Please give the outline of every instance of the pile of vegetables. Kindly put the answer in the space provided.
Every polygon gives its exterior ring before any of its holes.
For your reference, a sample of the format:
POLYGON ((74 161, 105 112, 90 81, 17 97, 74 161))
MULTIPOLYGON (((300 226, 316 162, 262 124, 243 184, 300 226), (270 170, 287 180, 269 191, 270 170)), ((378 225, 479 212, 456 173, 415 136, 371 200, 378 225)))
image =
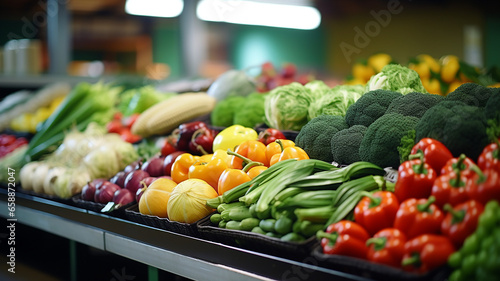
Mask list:
POLYGON ((2 158, 6 156, 16 150, 25 146, 27 146, 28 142, 28 140, 24 137, 18 137, 14 135, 10 134, 0 134, 0 158, 2 158))
POLYGON ((494 240, 495 217, 492 210, 497 207, 500 200, 500 162, 498 158, 498 141, 485 147, 477 163, 464 155, 456 157, 439 141, 432 139, 425 139, 414 145, 410 159, 399 166, 397 181, 392 192, 388 190, 363 193, 363 198, 357 203, 352 218, 333 223, 316 233, 321 242, 323 253, 349 256, 363 259, 412 272, 426 273, 448 263, 453 267, 458 268, 452 275, 450 280, 465 280, 494 275, 497 269, 493 267, 485 267, 488 262, 478 263, 479 255, 486 259, 486 253, 480 253, 478 234, 484 239, 494 240), (474 266, 480 266, 482 270, 474 270, 474 266))
POLYGON ((32 161, 23 166, 20 172, 20 182, 24 190, 31 190, 37 193, 41 193, 49 195, 55 195, 61 198, 68 198, 80 192, 84 186, 91 180, 99 178, 110 178, 129 164, 137 160, 138 156, 132 144, 124 141, 116 134, 106 134, 105 128, 95 123, 90 123, 84 131, 80 131, 75 128, 65 134, 62 144, 52 153, 47 155, 42 159, 36 161, 32 161))

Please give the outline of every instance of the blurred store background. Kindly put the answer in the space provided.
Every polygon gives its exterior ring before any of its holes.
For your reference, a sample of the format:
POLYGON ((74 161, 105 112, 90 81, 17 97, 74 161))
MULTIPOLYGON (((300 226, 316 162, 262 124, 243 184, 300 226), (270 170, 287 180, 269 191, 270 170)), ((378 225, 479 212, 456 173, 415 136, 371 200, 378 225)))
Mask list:
POLYGON ((424 53, 436 58, 451 54, 477 67, 490 67, 500 64, 500 1, 474 1, 430 0, 420 1, 398 0, 382 1, 378 0, 366 1, 357 0, 341 1, 328 0, 254 1, 314 7, 318 11, 319 20, 312 11, 299 11, 291 21, 297 25, 292 28, 228 23, 223 21, 272 19, 271 24, 287 24, 284 10, 273 11, 269 8, 259 8, 252 14, 245 1, 205 0, 150 0, 146 1, 120 0, 19 0, 0 2, 0 36, 2 75, 59 75, 97 77, 112 75, 124 75, 145 76, 154 80, 200 77, 213 78, 231 68, 242 69, 270 62, 278 66, 293 62, 301 72, 313 72, 318 77, 340 81, 349 75, 355 62, 378 52, 389 53, 394 61, 405 64, 413 57, 424 53), (133 13, 153 13, 152 17, 133 13))

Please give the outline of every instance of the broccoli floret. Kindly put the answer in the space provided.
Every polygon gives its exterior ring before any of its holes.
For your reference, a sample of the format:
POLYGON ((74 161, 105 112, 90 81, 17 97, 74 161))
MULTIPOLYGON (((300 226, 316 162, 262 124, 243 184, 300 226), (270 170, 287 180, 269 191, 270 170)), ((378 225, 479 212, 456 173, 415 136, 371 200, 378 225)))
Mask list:
POLYGON ((397 149, 403 136, 408 134, 408 131, 414 129, 419 120, 418 118, 411 116, 406 116, 396 113, 389 114, 386 114, 379 118, 369 126, 362 140, 359 150, 359 154, 362 161, 367 161, 383 167, 390 167, 397 169, 400 163, 399 153, 397 149))
POLYGON ((367 127, 380 117, 384 115, 391 102, 395 99, 402 96, 402 93, 386 90, 375 90, 366 93, 362 96, 353 104, 348 108, 346 112, 345 119, 346 123, 350 126, 358 125, 362 125, 367 127))
POLYGON ((500 88, 491 88, 493 92, 486 104, 484 110, 485 115, 487 119, 496 119, 500 120, 500 88))
POLYGON ((427 137, 435 139, 443 143, 451 152, 456 158, 462 153, 473 159, 477 159, 482 150, 488 143, 488 138, 486 132, 487 121, 482 108, 468 105, 459 101, 449 101, 445 100, 437 104, 426 112, 422 117, 415 128, 416 132, 416 143, 423 138, 427 137))
POLYGON ((312 119, 301 128, 295 140, 296 145, 302 148, 308 154, 310 158, 322 160, 328 162, 333 162, 333 157, 331 151, 331 140, 333 135, 339 131, 348 128, 347 124, 345 123, 344 118, 340 116, 325 115, 321 115, 312 119))
MULTIPOLYGON (((234 114, 233 124, 236 124, 251 128, 261 124, 265 123, 265 114, 264 103, 265 101, 263 97, 248 96, 244 102, 242 106, 235 111, 234 114)), ((259 94, 259 96, 263 96, 263 94, 259 94)))
POLYGON ((348 165, 361 160, 359 154, 359 148, 364 135, 368 127, 361 125, 355 125, 349 128, 344 129, 334 134, 331 140, 331 150, 333 158, 333 161, 343 165, 348 165))
POLYGON ((459 101, 463 102, 468 105, 480 107, 484 107, 494 90, 493 88, 488 88, 484 86, 478 84, 472 83, 464 83, 452 92, 446 96, 445 100, 454 101, 459 101))
POLYGON ((418 118, 422 117, 425 112, 430 108, 445 98, 443 96, 424 93, 413 92, 406 95, 395 98, 391 103, 387 109, 386 114, 391 113, 398 113, 407 116, 413 116, 418 118))
POLYGON ((245 102, 246 98, 242 96, 230 96, 218 102, 215 106, 210 116, 212 125, 216 126, 227 127, 233 125, 233 121, 235 112, 239 110, 245 102))

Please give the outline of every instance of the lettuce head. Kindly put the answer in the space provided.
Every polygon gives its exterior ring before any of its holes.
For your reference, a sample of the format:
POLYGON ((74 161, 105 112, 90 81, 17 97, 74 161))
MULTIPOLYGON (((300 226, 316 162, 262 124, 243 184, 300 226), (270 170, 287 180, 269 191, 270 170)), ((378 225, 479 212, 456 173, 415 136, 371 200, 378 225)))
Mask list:
POLYGON ((330 115, 334 115, 345 116, 348 107, 357 101, 362 95, 365 91, 365 87, 362 85, 338 85, 329 90, 327 93, 313 100, 310 105, 308 113, 309 115, 309 120, 323 114, 330 115))
POLYGON ((411 92, 428 93, 423 86, 420 78, 417 72, 404 66, 397 64, 388 64, 382 68, 381 72, 378 73, 372 76, 366 85, 366 92, 381 89, 399 92, 404 95, 411 92))

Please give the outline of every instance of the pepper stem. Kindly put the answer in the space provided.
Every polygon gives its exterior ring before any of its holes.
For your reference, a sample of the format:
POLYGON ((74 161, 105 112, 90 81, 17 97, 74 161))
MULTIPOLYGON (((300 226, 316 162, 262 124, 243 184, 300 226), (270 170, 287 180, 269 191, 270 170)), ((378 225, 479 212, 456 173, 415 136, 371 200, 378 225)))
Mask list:
POLYGON ((449 181, 449 182, 452 187, 456 187, 456 188, 465 186, 465 182, 461 180, 461 170, 457 168, 454 168, 455 177, 451 178, 449 181))
POLYGON ((339 235, 337 232, 328 233, 321 230, 320 230, 316 233, 316 237, 319 239, 325 238, 329 240, 329 244, 333 245, 334 244, 335 244, 337 239, 339 235))
POLYGON ((206 129, 204 128, 198 128, 193 134, 191 138, 191 142, 195 145, 196 149, 200 151, 203 154, 201 155, 205 155, 209 154, 202 146, 197 143, 196 144, 196 139, 199 135, 204 133, 206 129))
POLYGON ((436 200, 434 196, 430 196, 427 201, 423 204, 416 205, 419 212, 429 212, 429 208, 435 201, 436 200))
POLYGON ((412 168, 416 174, 427 174, 427 169, 425 169, 424 154, 424 153, 420 148, 416 153, 409 156, 409 160, 413 160, 416 159, 420 160, 420 163, 415 165, 412 165, 412 168))
POLYGON ((460 223, 464 220, 466 212, 464 211, 466 210, 457 210, 453 209, 452 205, 448 204, 446 204, 443 206, 443 210, 446 211, 452 215, 452 224, 456 224, 460 223))
POLYGON ((387 237, 372 237, 366 241, 366 244, 367 246, 374 245, 374 249, 377 251, 384 249, 387 242, 387 237))
POLYGON ((230 149, 228 149, 227 154, 230 155, 235 156, 243 160, 244 164, 243 171, 246 172, 251 168, 257 166, 263 166, 264 164, 260 162, 254 161, 240 154, 235 152, 230 149), (247 170, 247 166, 251 166, 248 168, 247 170))
POLYGON ((452 168, 455 169, 462 171, 466 169, 466 167, 464 163, 465 159, 467 158, 465 154, 461 154, 458 158, 458 159, 456 163, 452 165, 452 168))
POLYGON ((382 198, 373 196, 373 194, 369 192, 365 191, 361 191, 360 194, 360 195, 364 197, 368 197, 370 200, 369 208, 372 208, 380 205, 382 201, 382 198))
POLYGON ((475 164, 471 164, 469 168, 471 170, 477 174, 478 174, 479 178, 476 183, 478 184, 482 183, 487 180, 487 178, 484 174, 482 170, 476 165, 475 164))
POLYGON ((411 257, 403 259, 401 263, 402 266, 407 266, 411 265, 417 268, 421 266, 421 262, 420 255, 417 253, 413 253, 411 256, 411 257))
POLYGON ((284 149, 284 146, 281 140, 279 139, 278 139, 274 141, 280 145, 281 153, 284 149))

